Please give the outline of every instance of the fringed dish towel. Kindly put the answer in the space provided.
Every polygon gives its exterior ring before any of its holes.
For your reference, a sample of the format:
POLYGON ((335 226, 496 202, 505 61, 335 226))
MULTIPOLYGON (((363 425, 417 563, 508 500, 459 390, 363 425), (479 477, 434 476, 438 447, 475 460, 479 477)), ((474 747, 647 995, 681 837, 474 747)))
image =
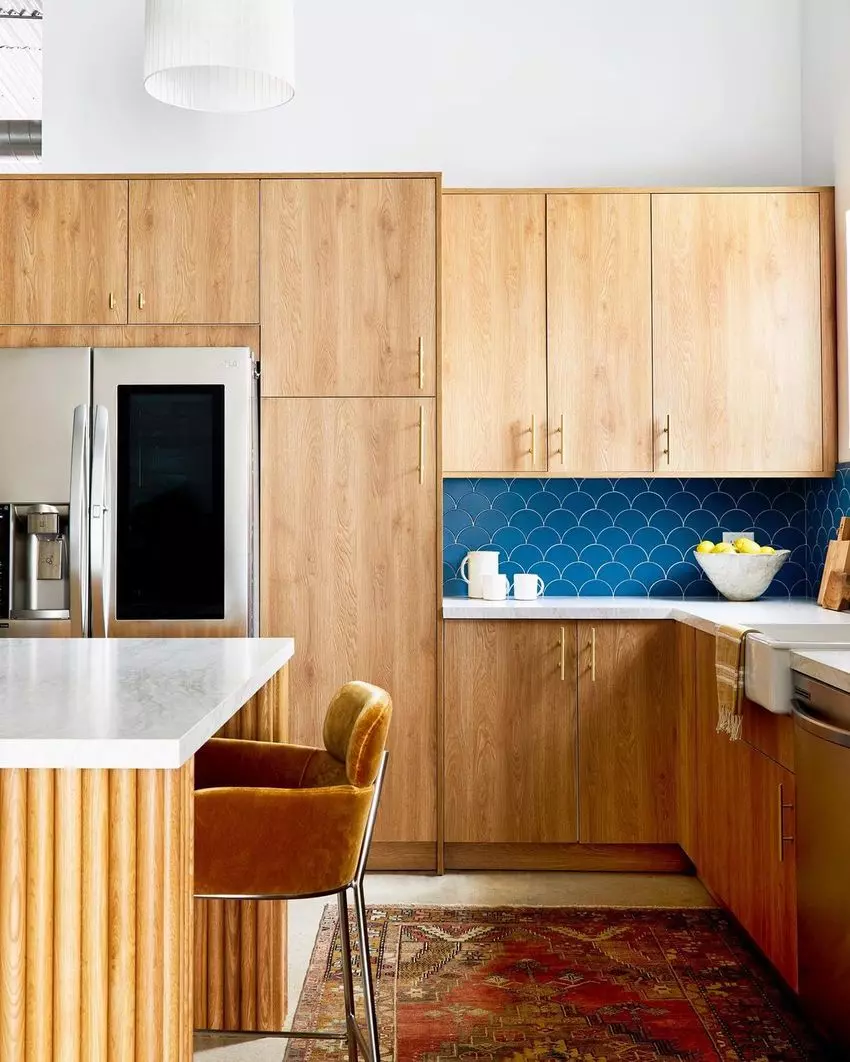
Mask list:
POLYGON ((742 703, 744 696, 744 668, 746 635, 753 629, 732 625, 716 625, 716 652, 715 665, 719 714, 717 726, 717 733, 726 733, 731 741, 740 741, 742 726, 742 703))

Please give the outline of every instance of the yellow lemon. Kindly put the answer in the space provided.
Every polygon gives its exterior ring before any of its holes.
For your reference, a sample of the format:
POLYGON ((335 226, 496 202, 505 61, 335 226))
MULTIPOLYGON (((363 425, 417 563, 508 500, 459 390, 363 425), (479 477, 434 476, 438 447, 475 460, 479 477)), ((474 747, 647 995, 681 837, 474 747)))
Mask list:
POLYGON ((735 548, 731 543, 722 542, 714 546, 712 553, 719 554, 734 553, 736 552, 735 548))
POLYGON ((696 553, 712 553, 716 548, 714 543, 708 540, 702 540, 696 547, 696 553))
POLYGON ((774 554, 778 551, 773 547, 768 545, 769 546, 764 546, 760 548, 759 552, 762 554, 774 554))
POLYGON ((748 539, 738 539, 735 544, 736 551, 742 554, 756 554, 760 553, 761 549, 755 541, 748 539))
POLYGON ((736 539, 732 544, 737 552, 744 552, 746 544, 754 544, 753 540, 743 536, 736 539))

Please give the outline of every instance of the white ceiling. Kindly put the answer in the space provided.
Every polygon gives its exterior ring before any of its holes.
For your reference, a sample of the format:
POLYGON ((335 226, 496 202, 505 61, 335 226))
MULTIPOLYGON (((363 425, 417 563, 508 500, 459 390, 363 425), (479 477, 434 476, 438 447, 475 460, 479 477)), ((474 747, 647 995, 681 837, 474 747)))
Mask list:
POLYGON ((0 0, 0 120, 12 120, 19 119, 40 120, 42 116, 42 34, 43 20, 35 18, 2 17, 9 12, 41 13, 43 0, 0 0))

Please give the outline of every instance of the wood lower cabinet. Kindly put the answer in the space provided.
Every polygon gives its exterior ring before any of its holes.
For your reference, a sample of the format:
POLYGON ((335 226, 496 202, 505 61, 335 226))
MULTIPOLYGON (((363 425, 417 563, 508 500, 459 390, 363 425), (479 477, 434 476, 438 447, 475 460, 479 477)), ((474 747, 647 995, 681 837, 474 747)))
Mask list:
POLYGON ((445 743, 444 766, 445 838, 447 843, 543 843, 577 841, 575 641, 575 625, 527 621, 453 621, 445 624, 445 743))
POLYGON ((435 396, 436 388, 437 180, 430 178, 398 178, 273 179, 261 181, 263 380, 263 396, 435 396))
POLYGON ((262 634, 293 636, 298 648, 291 666, 291 739, 298 744, 322 744, 322 722, 332 693, 344 682, 361 678, 389 690, 394 706, 389 743, 390 765, 376 832, 377 853, 383 841, 406 845, 399 868, 423 869, 436 867, 437 818, 436 807, 437 498, 435 401, 431 399, 264 399, 262 403, 262 475, 261 558, 262 634))
POLYGON ((646 193, 577 193, 547 195, 546 280, 548 348, 549 468, 555 474, 604 475, 653 471, 652 394, 652 293, 650 195, 646 193))
POLYGON ((578 623, 578 737, 580 840, 584 843, 632 843, 653 844, 678 843, 676 792, 677 776, 677 728, 680 703, 676 625, 668 621, 641 621, 629 622, 578 623))
POLYGON ((546 422, 547 402, 546 315, 546 197, 542 194, 452 194, 443 197, 442 239, 443 253, 443 463, 445 472, 526 472, 547 470, 546 422))
POLYGON ((129 244, 130 302, 129 320, 133 323, 257 323, 259 319, 259 181, 255 179, 156 179, 131 179, 129 186, 130 240, 129 244))
POLYGON ((0 179, 0 310, 0 324, 115 324, 127 321, 127 180, 45 179, 0 179))
POLYGON ((792 988, 797 986, 796 874, 794 841, 795 825, 795 775, 744 741, 735 743, 716 733, 717 703, 714 670, 715 639, 712 635, 696 632, 696 709, 697 719, 698 873, 707 886, 729 909, 792 988))

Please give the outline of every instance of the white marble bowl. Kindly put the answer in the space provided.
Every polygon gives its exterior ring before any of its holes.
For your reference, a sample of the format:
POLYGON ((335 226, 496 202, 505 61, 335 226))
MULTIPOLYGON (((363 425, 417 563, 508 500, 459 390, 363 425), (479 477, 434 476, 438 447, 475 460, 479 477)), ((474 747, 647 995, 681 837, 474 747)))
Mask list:
POLYGON ((694 557, 716 589, 729 601, 750 601, 759 598, 767 589, 775 576, 791 555, 789 550, 781 550, 773 554, 703 553, 694 552, 694 557))

